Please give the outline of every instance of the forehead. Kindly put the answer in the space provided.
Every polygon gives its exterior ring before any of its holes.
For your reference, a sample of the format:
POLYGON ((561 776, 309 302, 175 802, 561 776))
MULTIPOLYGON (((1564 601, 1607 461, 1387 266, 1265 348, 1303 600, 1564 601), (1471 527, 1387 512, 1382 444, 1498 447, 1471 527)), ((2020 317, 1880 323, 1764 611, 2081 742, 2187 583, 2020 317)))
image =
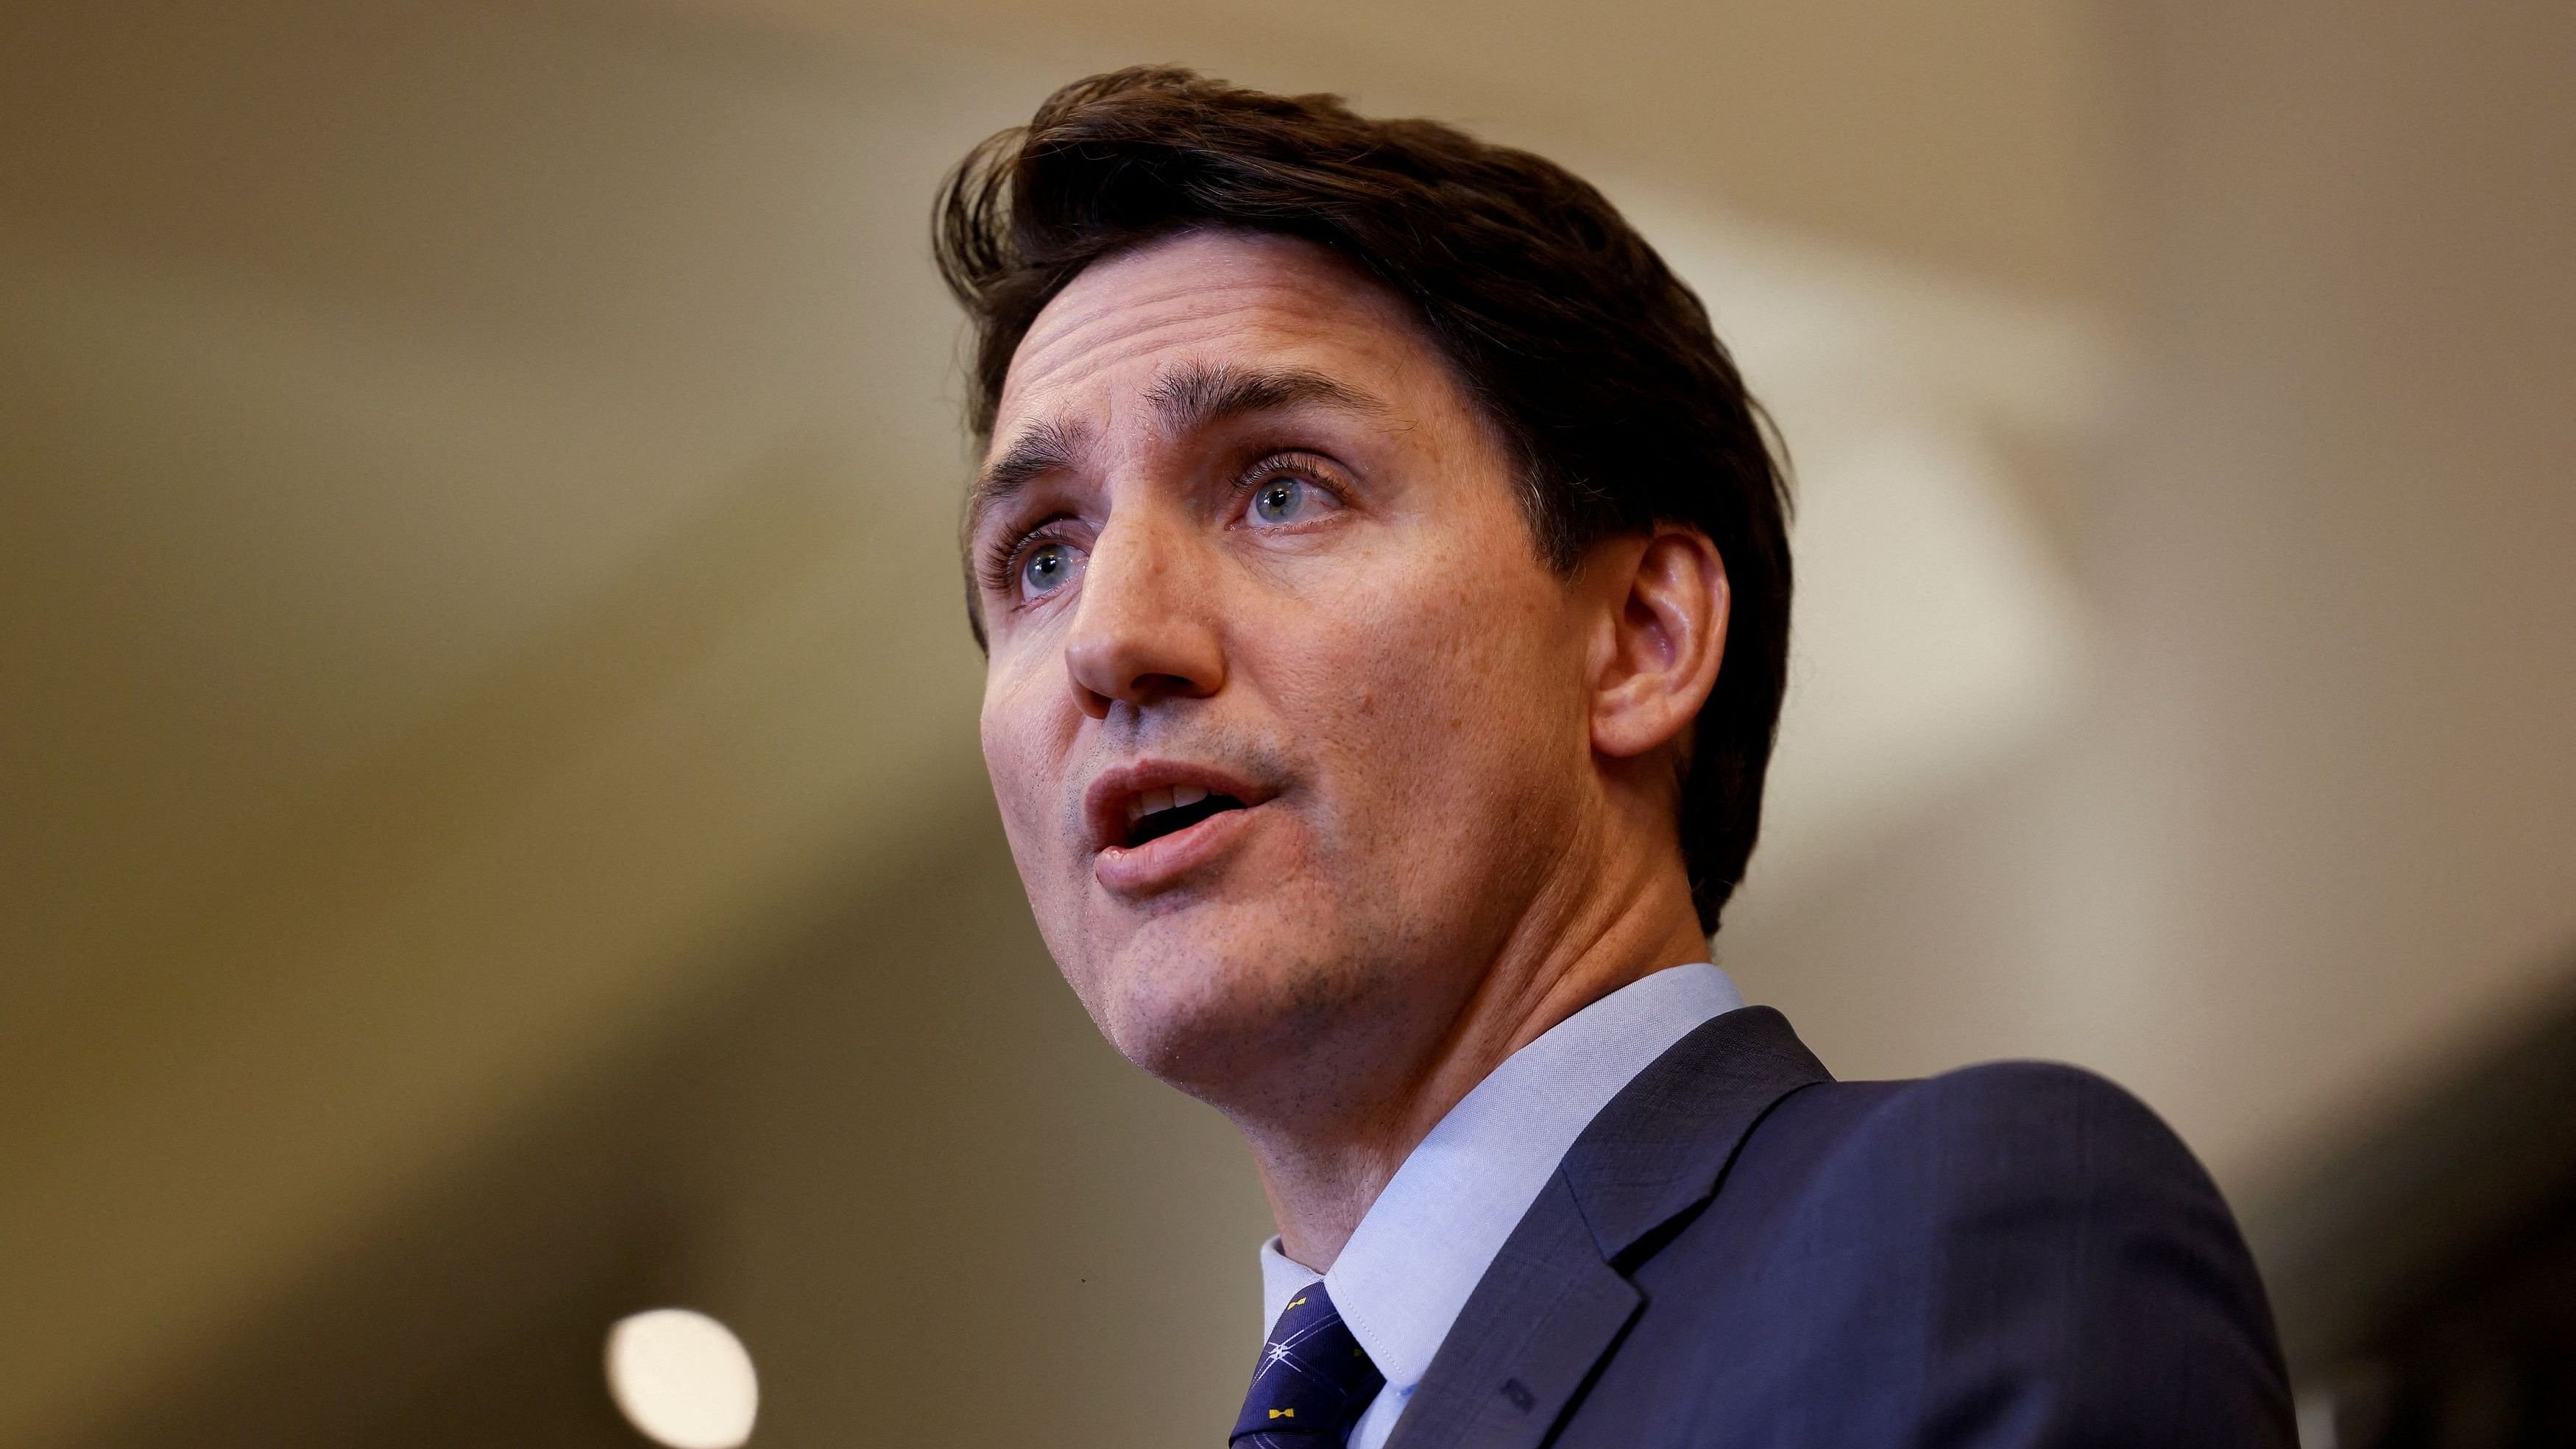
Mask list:
POLYGON ((1448 390, 1447 366, 1404 301, 1316 243, 1275 235, 1210 231, 1182 234, 1094 264, 1076 277, 1041 312, 1014 353, 996 415, 997 444, 1026 420, 1097 421, 1113 418, 1175 364, 1260 363, 1297 366, 1365 383, 1373 393, 1400 394, 1406 383, 1448 390))

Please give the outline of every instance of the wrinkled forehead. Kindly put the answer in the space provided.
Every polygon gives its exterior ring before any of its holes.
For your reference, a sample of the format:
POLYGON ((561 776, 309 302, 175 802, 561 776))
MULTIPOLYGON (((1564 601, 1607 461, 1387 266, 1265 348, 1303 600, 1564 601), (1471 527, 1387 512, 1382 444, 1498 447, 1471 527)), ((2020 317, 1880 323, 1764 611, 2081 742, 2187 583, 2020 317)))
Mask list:
POLYGON ((1097 432, 1145 422, 1143 402, 1182 368, 1291 368, 1344 379, 1357 391, 1390 395, 1427 380, 1446 385, 1447 367, 1407 304, 1353 265, 1314 243, 1277 235, 1204 230, 1167 238, 1096 263, 1074 278, 1041 312, 1014 353, 997 409, 992 441, 996 451, 1032 424, 1097 432))

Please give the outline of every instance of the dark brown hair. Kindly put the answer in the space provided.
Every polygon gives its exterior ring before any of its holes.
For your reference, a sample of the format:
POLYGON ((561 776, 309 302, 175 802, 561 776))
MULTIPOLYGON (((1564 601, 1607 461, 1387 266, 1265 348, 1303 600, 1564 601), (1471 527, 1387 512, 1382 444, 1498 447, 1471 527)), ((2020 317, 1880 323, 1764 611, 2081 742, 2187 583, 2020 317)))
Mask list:
POLYGON ((1726 563, 1732 602, 1724 664, 1697 723, 1680 784, 1680 838, 1700 925, 1712 933, 1758 836, 1762 789, 1785 682, 1791 571, 1786 539, 1787 490, 1763 421, 1699 300, 1596 189, 1549 161, 1425 120, 1367 120, 1331 96, 1285 97, 1236 88, 1175 68, 1135 68, 1081 80, 1049 96, 1027 126, 999 133, 971 151, 941 186, 934 221, 936 259, 975 327, 968 420, 987 441, 1012 355, 1042 307, 1088 264, 1178 232, 1215 226, 1304 237, 1346 257, 1410 304, 1519 456, 1523 505, 1541 558, 1562 573, 1599 539, 1672 524, 1703 530, 1726 563))

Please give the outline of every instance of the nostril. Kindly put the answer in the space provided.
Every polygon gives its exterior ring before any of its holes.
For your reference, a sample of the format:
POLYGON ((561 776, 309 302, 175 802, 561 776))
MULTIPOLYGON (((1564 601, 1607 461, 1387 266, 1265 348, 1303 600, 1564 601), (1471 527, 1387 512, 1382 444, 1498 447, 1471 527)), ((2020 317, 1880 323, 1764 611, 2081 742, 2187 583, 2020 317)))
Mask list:
POLYGON ((1167 698, 1192 696, 1200 691, 1184 676, 1166 673, 1149 673, 1140 675, 1130 681, 1127 697, 1133 702, 1141 705, 1167 698))
POLYGON ((1114 701, 1109 697, 1085 685, 1077 679, 1071 685, 1078 706, 1084 715, 1094 720, 1105 720, 1114 701))

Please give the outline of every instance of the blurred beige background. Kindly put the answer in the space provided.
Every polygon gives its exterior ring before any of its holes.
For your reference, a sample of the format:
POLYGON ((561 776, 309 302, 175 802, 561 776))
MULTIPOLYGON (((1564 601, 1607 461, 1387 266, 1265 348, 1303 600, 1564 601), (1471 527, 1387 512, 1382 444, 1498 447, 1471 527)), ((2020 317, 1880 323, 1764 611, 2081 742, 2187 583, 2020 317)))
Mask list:
POLYGON ((1799 658, 1766 846, 1717 949, 1752 998, 1782 1006, 1841 1076, 1913 1074, 1998 1055, 2058 1056, 2111 1072, 2171 1119, 2253 1220, 2302 1173, 2569 988, 2576 910, 2576 24, 2563 6, 1851 0, 1764 6, 779 0, 102 4, 0 12, 0 1367, 0 1444, 631 1444, 598 1383, 598 1338, 618 1313, 679 1301, 733 1324, 763 1373, 760 1445, 1214 1443, 1257 1343, 1258 1189, 1223 1123, 1130 1070, 1095 1039, 1028 926, 972 743, 979 665, 959 615, 957 322, 927 263, 926 199, 946 165, 1067 78, 1149 58, 1461 121, 1600 179, 1693 278, 1783 424, 1801 473, 1799 658))

